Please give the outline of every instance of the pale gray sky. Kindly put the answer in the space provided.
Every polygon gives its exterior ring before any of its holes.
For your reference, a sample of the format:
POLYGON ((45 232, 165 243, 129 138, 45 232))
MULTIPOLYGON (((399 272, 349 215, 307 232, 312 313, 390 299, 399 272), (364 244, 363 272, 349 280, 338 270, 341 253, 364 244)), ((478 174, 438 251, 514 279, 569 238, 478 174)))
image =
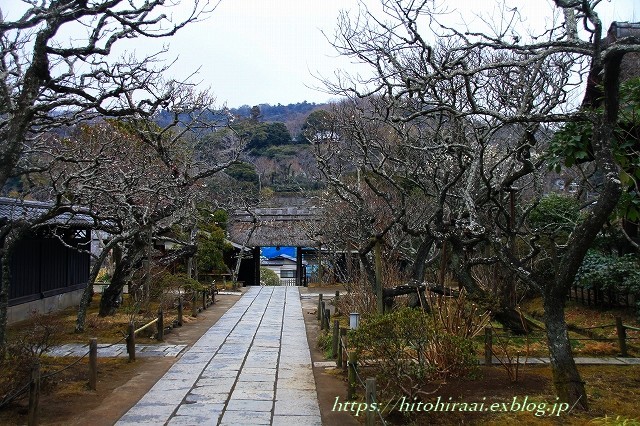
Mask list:
MULTIPOLYGON (((167 42, 170 49, 165 58, 179 58, 171 70, 175 77, 186 76, 200 68, 194 80, 211 89, 220 104, 226 103, 230 107, 262 103, 285 104, 306 101, 320 103, 330 99, 330 95, 312 88, 321 85, 314 75, 329 77, 339 68, 355 69, 346 58, 339 58, 322 33, 333 36, 339 11, 343 9, 357 11, 357 0, 221 0, 220 4, 207 20, 188 26, 174 37, 160 41, 133 40, 126 48, 142 55, 157 49, 167 42)), ((612 20, 640 20, 638 0, 604 0, 599 9, 606 29, 612 20)), ((446 0, 445 5, 463 15, 479 11, 490 17, 495 6, 494 0, 446 0)), ((509 5, 517 5, 522 17, 543 24, 544 12, 549 10, 547 0, 509 0, 509 5)), ((2 8, 9 18, 16 17, 12 10, 20 0, 2 0, 2 8)), ((457 12, 450 16, 452 23, 462 22, 457 12)), ((364 0, 366 4, 375 9, 379 0, 364 0)), ((182 0, 182 9, 194 0, 182 0)))
MULTIPOLYGON (((204 84, 210 85, 220 101, 226 101, 229 106, 250 105, 259 103, 284 104, 306 100, 310 102, 326 102, 330 95, 308 88, 321 85, 312 75, 331 77, 337 68, 353 68, 345 58, 337 58, 336 53, 326 40, 321 31, 332 37, 336 27, 339 10, 344 9, 357 12, 357 0, 222 0, 210 19, 185 31, 171 42, 173 48, 180 46, 180 66, 190 70, 202 64, 200 77, 204 84)), ((637 0, 604 0, 600 8, 606 29, 612 19, 633 21, 637 0)), ((522 9, 523 18, 539 19, 549 9, 545 0, 508 1, 522 9)), ((490 11, 495 4, 493 0, 448 0, 444 3, 451 9, 457 9, 463 14, 469 13, 471 8, 490 11)), ((364 0, 375 11, 379 0, 364 0)))
POLYGON ((208 20, 194 25, 171 41, 171 48, 180 52, 178 67, 188 71, 202 65, 198 78, 213 90, 219 101, 226 101, 229 106, 252 105, 260 103, 285 104, 306 100, 310 102, 326 102, 331 96, 309 88, 321 85, 312 75, 319 74, 331 76, 336 68, 349 65, 345 58, 339 58, 322 33, 332 36, 336 26, 336 20, 340 9, 356 8, 356 0, 222 0, 208 20))

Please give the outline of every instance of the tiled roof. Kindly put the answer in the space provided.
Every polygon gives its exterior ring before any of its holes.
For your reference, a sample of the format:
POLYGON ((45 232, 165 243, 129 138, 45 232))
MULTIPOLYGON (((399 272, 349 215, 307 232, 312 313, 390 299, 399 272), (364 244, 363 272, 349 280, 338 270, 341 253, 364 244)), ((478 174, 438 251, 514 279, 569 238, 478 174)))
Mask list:
MULTIPOLYGON (((280 266, 291 263, 296 264, 297 262, 296 258, 285 254, 280 254, 280 255, 266 259, 261 259, 261 265, 268 266, 280 266)), ((302 264, 306 266, 307 262, 303 260, 302 264)))
MULTIPOLYGON (((11 221, 23 220, 29 222, 37 222, 50 212, 51 208, 55 205, 52 203, 18 199, 14 198, 0 197, 0 219, 11 221)), ((87 228, 95 224, 93 218, 88 214, 82 213, 83 209, 79 209, 80 213, 73 213, 65 212, 47 220, 43 223, 87 228)))
POLYGON ((288 246, 295 246, 315 247, 319 245, 317 237, 317 223, 323 210, 313 207, 285 207, 283 208, 256 208, 249 213, 242 210, 235 211, 231 216, 228 228, 228 238, 232 241, 249 247, 288 246))

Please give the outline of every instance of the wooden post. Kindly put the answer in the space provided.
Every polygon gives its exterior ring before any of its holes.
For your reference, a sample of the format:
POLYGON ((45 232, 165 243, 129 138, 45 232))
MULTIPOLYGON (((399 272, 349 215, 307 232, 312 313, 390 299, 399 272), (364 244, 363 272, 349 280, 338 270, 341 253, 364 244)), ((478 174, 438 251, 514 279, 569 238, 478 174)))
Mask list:
MULTIPOLYGON (((365 396, 367 407, 371 407, 376 401, 376 381, 375 377, 368 377, 365 382, 365 387, 366 391, 365 396)), ((376 411, 368 409, 366 412, 365 426, 375 426, 375 417, 376 411)))
POLYGON ((39 408, 40 379, 40 363, 39 359, 36 359, 32 367, 31 372, 31 380, 29 386, 29 400, 28 423, 29 426, 34 426, 38 424, 39 408))
POLYGON ((321 330, 324 330, 325 328, 325 313, 326 315, 325 308, 325 301, 321 302, 320 311, 320 322, 321 322, 320 326, 321 330))
POLYGON ((324 330, 325 328, 328 332, 330 329, 330 320, 331 316, 329 308, 325 309, 324 320, 324 330))
POLYGON ((145 303, 148 303, 150 299, 151 273, 152 252, 153 248, 153 238, 152 236, 153 232, 152 225, 148 225, 147 234, 147 243, 145 259, 144 263, 145 275, 143 286, 144 292, 144 299, 145 303))
POLYGON ((129 356, 129 360, 130 362, 135 361, 135 328, 133 322, 130 322, 128 328, 128 333, 126 341, 127 351, 127 352, 129 356))
MULTIPOLYGON (((260 264, 261 248, 262 247, 258 246, 253 248, 252 252, 252 256, 254 263, 254 281, 255 285, 260 285, 260 280, 261 276, 260 271, 260 264)), ((237 284, 239 269, 239 263, 238 265, 237 272, 233 280, 233 285, 235 291, 237 284)), ((238 261, 240 263, 240 257, 238 261)))
POLYGON ((339 298, 340 294, 339 291, 336 291, 333 303, 335 309, 334 314, 337 315, 339 314, 339 310, 338 306, 339 302, 339 298))
POLYGON ((318 264, 318 284, 322 287, 323 279, 322 256, 322 247, 321 244, 318 248, 317 262, 318 264))
POLYGON ((296 270, 295 285, 300 287, 303 283, 302 279, 303 277, 302 251, 302 247, 296 247, 296 270))
POLYGON ((197 299, 198 297, 197 290, 194 290, 194 293, 192 299, 192 311, 191 316, 193 317, 197 317, 198 313, 197 308, 197 299))
POLYGON ((333 324, 332 341, 332 357, 337 357, 338 352, 339 340, 339 322, 338 320, 334 320, 333 324))
POLYGON ((157 336, 156 336, 158 341, 163 341, 164 339, 164 323, 163 312, 161 308, 160 308, 157 313, 158 317, 157 326, 157 336))
POLYGON ((349 384, 347 400, 348 398, 350 400, 355 399, 356 393, 356 382, 357 378, 356 376, 357 358, 354 350, 349 354, 348 365, 348 378, 349 384))
POLYGON ((343 371, 347 371, 347 352, 346 350, 348 342, 347 341, 347 329, 345 328, 341 328, 340 335, 341 333, 341 346, 340 344, 341 350, 341 359, 340 361, 343 371))
POLYGON ((92 391, 97 389, 97 338, 91 338, 89 345, 89 387, 92 391))
POLYGON ((181 295, 178 299, 178 325, 181 326, 183 325, 183 300, 181 295))
POLYGON ((618 339, 621 355, 623 357, 627 357, 628 355, 626 341, 626 330, 621 317, 616 317, 616 327, 618 339))
POLYGON ((207 306, 206 305, 206 290, 203 290, 202 293, 202 309, 205 310, 206 310, 207 306))
POLYGON ((380 240, 377 240, 375 246, 374 250, 375 272, 376 296, 377 308, 379 314, 384 314, 383 292, 382 285, 382 262, 381 245, 380 240))
POLYGON ((485 348, 485 365, 487 366, 491 366, 492 364, 492 329, 489 327, 485 327, 485 342, 484 340, 485 348))
POLYGON ((343 340, 342 336, 347 334, 346 333, 346 328, 339 328, 338 341, 336 357, 336 368, 341 368, 342 364, 343 352, 343 348, 342 344, 343 340))
POLYGON ((321 292, 318 296, 318 301, 317 316, 317 320, 321 320, 322 316, 322 305, 323 295, 321 292))
POLYGON ((440 285, 444 287, 445 283, 446 270, 446 266, 448 261, 447 256, 447 249, 446 240, 442 242, 441 256, 440 263, 440 285))

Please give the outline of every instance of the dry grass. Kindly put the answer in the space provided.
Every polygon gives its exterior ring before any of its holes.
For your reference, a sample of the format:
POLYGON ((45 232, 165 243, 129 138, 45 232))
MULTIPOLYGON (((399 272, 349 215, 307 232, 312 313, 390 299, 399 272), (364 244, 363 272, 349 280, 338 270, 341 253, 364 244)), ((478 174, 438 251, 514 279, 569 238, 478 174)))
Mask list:
MULTIPOLYGON (((621 317, 625 325, 640 328, 640 322, 632 310, 619 308, 613 309, 603 309, 585 306, 575 301, 568 301, 565 312, 566 322, 570 329, 570 338, 579 340, 572 341, 575 356, 618 356, 620 351, 617 341, 616 328, 612 326, 615 322, 616 317, 621 317), (604 339, 610 339, 609 341, 597 340, 588 340, 589 338, 604 339)), ((627 329, 627 343, 630 356, 640 356, 640 332, 627 329)), ((526 302, 522 307, 523 311, 538 319, 543 318, 543 311, 541 297, 526 302)))
MULTIPOLYGON (((452 410, 445 412, 416 412, 408 416, 401 416, 396 413, 389 417, 390 424, 401 425, 453 425, 466 424, 499 426, 512 424, 537 426, 542 425, 624 425, 631 426, 640 424, 640 408, 638 404, 638 395, 640 386, 640 366, 582 366, 579 371, 586 382, 589 401, 590 411, 586 412, 573 411, 556 415, 557 408, 552 416, 548 411, 538 416, 527 410, 499 412, 463 412, 452 410)), ((448 383, 427 400, 435 402, 438 396, 444 401, 461 402, 484 402, 486 408, 494 403, 505 404, 510 408, 513 401, 522 402, 527 397, 527 403, 546 404, 546 408, 552 409, 557 402, 552 384, 551 373, 548 367, 535 366, 524 369, 522 380, 517 383, 510 383, 503 370, 493 367, 489 369, 483 367, 483 375, 479 379, 448 383)))
MULTIPOLYGON (((80 333, 75 332, 75 324, 77 312, 77 307, 72 307, 48 315, 52 320, 59 321, 63 324, 63 329, 59 339, 59 344, 70 343, 88 343, 90 338, 96 337, 99 343, 114 343, 122 340, 125 334, 130 320, 134 320, 137 328, 156 318, 160 302, 152 302, 144 309, 129 302, 126 294, 123 304, 114 316, 98 317, 99 295, 96 295, 87 312, 84 332, 80 333)), ((12 324, 8 328, 8 336, 9 340, 21 330, 30 325, 30 319, 12 324)), ((155 332, 155 327, 151 327, 136 335, 137 342, 146 343, 155 341, 152 337, 155 332)), ((175 308, 168 310, 164 306, 164 322, 166 326, 177 319, 177 312, 175 308)), ((184 309, 183 322, 188 323, 193 320, 190 316, 191 310, 190 305, 185 305, 184 309)))
MULTIPOLYGON (((64 368, 79 360, 73 357, 55 358, 44 356, 41 360, 41 371, 43 375, 55 372, 60 372, 46 380, 46 386, 41 386, 41 405, 40 419, 43 424, 49 424, 56 421, 56 410, 64 410, 72 406, 82 409, 83 402, 87 397, 96 398, 96 391, 89 390, 88 383, 88 359, 84 358, 68 369, 64 368)), ((126 358, 98 358, 98 375, 99 387, 104 388, 103 382, 131 375, 135 368, 139 368, 144 360, 130 364, 126 358)), ((6 425, 11 424, 26 424, 28 409, 28 392, 0 411, 0 424, 6 425)))
MULTIPOLYGON (((637 400, 640 395, 640 366, 581 366, 579 368, 582 378, 586 383, 590 409, 589 412, 574 411, 569 414, 562 414, 558 417, 536 417, 526 412, 501 414, 483 424, 492 425, 515 424, 516 422, 521 425, 556 425, 560 424, 573 425, 583 425, 587 424, 600 425, 640 425, 640 407, 637 400)), ((552 391, 550 370, 535 368, 530 371, 546 378, 549 382, 548 386, 549 392, 529 395, 536 400, 552 402, 556 400, 552 391)))

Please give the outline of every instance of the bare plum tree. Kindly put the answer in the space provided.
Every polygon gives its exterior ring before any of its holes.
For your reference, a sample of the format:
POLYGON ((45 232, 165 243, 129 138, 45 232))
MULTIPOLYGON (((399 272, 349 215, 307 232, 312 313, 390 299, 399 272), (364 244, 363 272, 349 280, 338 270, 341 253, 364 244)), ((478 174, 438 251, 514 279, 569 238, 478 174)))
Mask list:
MULTIPOLYGON (((496 1, 499 16, 476 15, 461 26, 448 24, 449 11, 430 1, 381 0, 382 14, 371 13, 362 2, 359 16, 352 19, 345 13, 340 20, 334 44, 339 52, 368 66, 369 72, 353 76, 343 73, 325 83, 330 92, 348 97, 354 104, 365 98, 375 98, 375 106, 368 114, 389 128, 394 145, 403 147, 406 160, 402 167, 412 167, 401 175, 428 198, 433 213, 423 224, 424 235, 450 247, 451 263, 461 285, 472 287, 477 284, 470 273, 474 264, 500 264, 526 284, 540 290, 544 300, 546 329, 556 392, 561 399, 585 410, 588 406, 585 389, 573 359, 564 316, 565 297, 586 252, 617 203, 621 192, 619 169, 610 151, 615 142, 614 132, 619 106, 620 63, 626 53, 640 51, 640 40, 636 37, 623 37, 605 43, 605 34, 597 10, 600 2, 557 0, 551 5, 545 27, 529 28, 518 10, 496 1), (552 280, 538 282, 528 266, 539 252, 535 235, 527 234, 526 217, 541 195, 540 181, 544 170, 545 143, 561 124, 583 120, 593 122, 594 130, 590 148, 594 165, 603 175, 596 202, 589 207, 589 214, 575 225, 566 244, 558 252, 559 261, 552 280), (585 97, 580 107, 579 96, 585 97)), ((367 156, 363 150, 351 163, 371 165, 364 160, 379 148, 372 146, 367 156)), ((397 152, 387 150, 387 166, 399 166, 397 152)), ((352 129, 356 132, 367 126, 354 116, 352 129)))
MULTIPOLYGON (((0 8, 0 184, 5 192, 16 187, 24 194, 33 183, 24 176, 29 173, 40 171, 31 164, 31 154, 36 147, 58 139, 50 136, 78 123, 90 121, 102 117, 134 117, 140 120, 151 118, 163 108, 180 104, 189 90, 189 84, 177 81, 165 81, 162 75, 170 66, 163 62, 160 53, 138 58, 130 55, 114 58, 114 47, 134 38, 147 37, 158 38, 169 37, 186 26, 204 17, 216 7, 197 0, 187 9, 183 8, 174 15, 183 17, 173 21, 170 5, 162 0, 141 1, 103 0, 54 1, 46 0, 41 2, 25 1, 17 19, 9 19, 5 8, 0 8)), ((0 229, 3 277, 0 289, 0 346, 4 348, 9 279, 7 256, 13 243, 23 230, 65 211, 74 210, 57 193, 51 210, 41 217, 26 221, 7 221, 0 229)), ((163 146, 156 143, 154 148, 162 158, 163 146)))

